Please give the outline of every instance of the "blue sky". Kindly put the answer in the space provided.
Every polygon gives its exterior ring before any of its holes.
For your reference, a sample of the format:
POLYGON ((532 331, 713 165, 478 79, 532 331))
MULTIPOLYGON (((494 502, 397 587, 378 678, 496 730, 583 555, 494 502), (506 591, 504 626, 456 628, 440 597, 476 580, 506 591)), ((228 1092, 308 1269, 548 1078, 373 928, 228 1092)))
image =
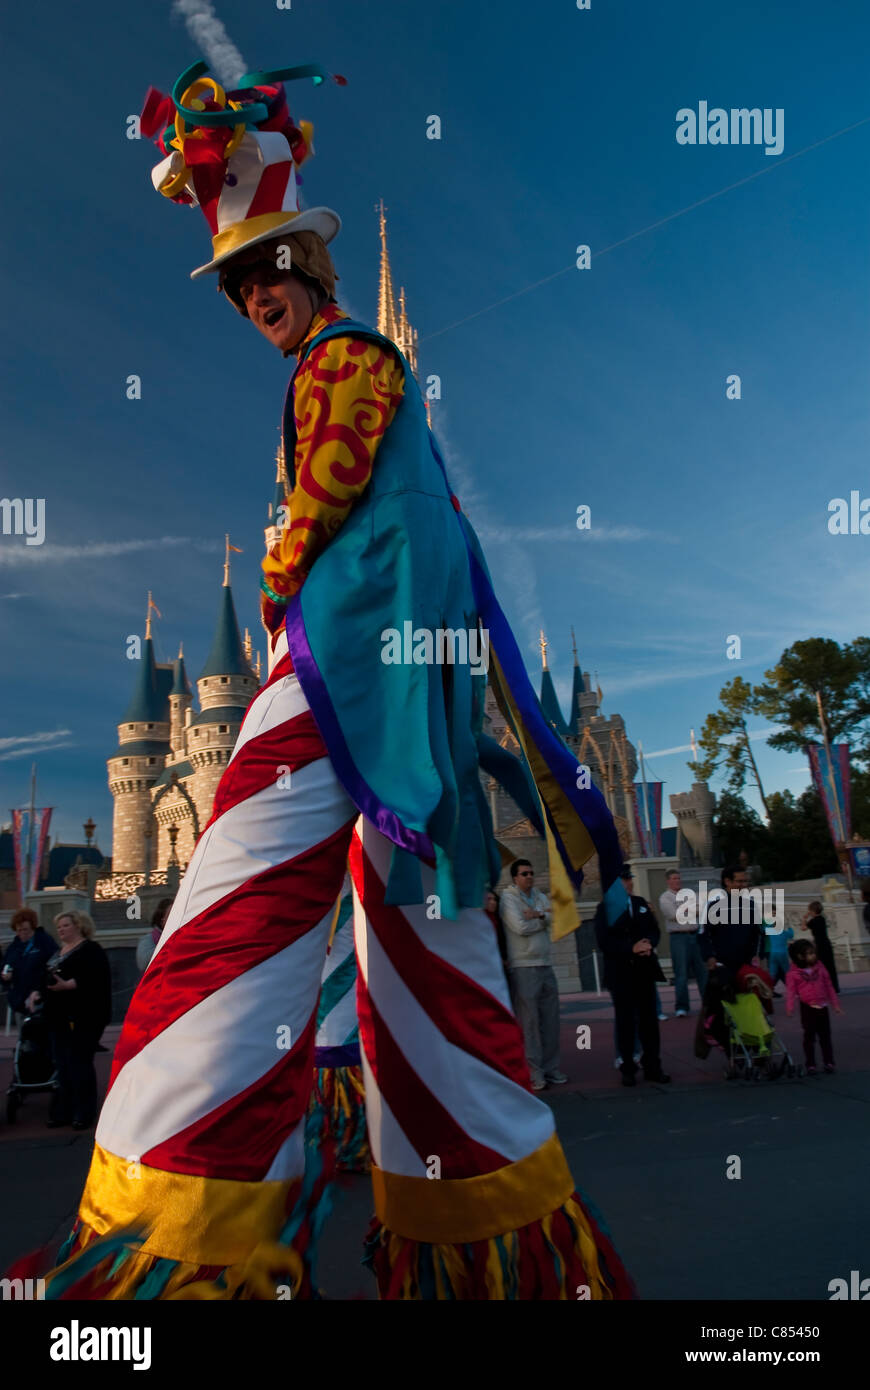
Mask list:
MULTIPOLYGON (((828 500, 870 487, 867 471, 870 274, 870 122, 791 159, 791 155, 870 116, 865 74, 870 23, 861 3, 619 3, 438 1, 293 0, 293 9, 216 0, 216 11, 251 69, 314 60, 347 77, 348 87, 292 85, 291 111, 315 122, 316 157, 304 169, 306 203, 335 206, 345 225, 333 248, 345 305, 370 321, 377 311, 377 199, 387 202, 393 270, 420 335, 421 371, 443 380, 434 419, 457 491, 483 537, 496 584, 533 672, 539 670, 537 628, 545 627, 556 688, 566 701, 571 679, 570 625, 574 624, 583 665, 598 672, 606 703, 650 753, 686 745, 733 674, 755 682, 792 640, 819 634, 847 641, 865 630, 870 540, 827 534, 828 500), (699 103, 784 109, 784 154, 770 158, 761 146, 678 146, 675 113, 699 103), (578 243, 592 246, 592 269, 573 268, 578 243), (742 376, 742 400, 725 400, 728 374, 742 376), (677 217, 670 216, 758 172, 759 176, 677 217), (592 532, 575 529, 579 504, 592 507, 592 532), (442 140, 426 140, 426 116, 441 116, 442 140), (741 636, 742 660, 726 660, 726 637, 741 636)), ((165 90, 201 52, 168 0, 137 6, 47 3, 6 15, 6 102, 13 113, 15 218, 7 217, 1 496, 45 497, 47 536, 42 548, 0 536, 0 818, 26 798, 32 757, 38 760, 40 802, 56 806, 54 830, 72 840, 89 814, 108 850, 112 812, 105 771, 133 678, 125 638, 142 630, 148 588, 164 614, 154 625, 159 657, 172 658, 182 638, 192 677, 205 660, 217 612, 225 530, 245 554, 234 557, 233 586, 241 621, 259 633, 256 584, 287 365, 206 283, 187 278, 209 253, 205 220, 156 196, 149 183, 154 147, 124 137, 150 82, 165 90), (125 400, 127 374, 142 376, 142 400, 125 400)), ((800 790, 809 780, 799 757, 769 751, 760 736, 754 747, 768 788, 800 790)), ((688 787, 685 751, 650 760, 667 793, 688 787)))

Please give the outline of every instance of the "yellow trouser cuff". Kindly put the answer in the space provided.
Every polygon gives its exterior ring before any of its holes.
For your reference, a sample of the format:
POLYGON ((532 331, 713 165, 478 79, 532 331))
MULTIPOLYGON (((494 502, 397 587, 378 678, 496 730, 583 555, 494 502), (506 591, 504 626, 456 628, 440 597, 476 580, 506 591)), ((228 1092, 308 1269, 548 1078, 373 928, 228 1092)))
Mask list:
POLYGON ((376 1216, 386 1229, 406 1239, 433 1244, 457 1244, 486 1240, 521 1228, 544 1218, 568 1201, 574 1190, 574 1182, 555 1132, 541 1147, 522 1159, 489 1173, 466 1179, 431 1179, 392 1174, 372 1165, 372 1178, 376 1216))
POLYGON ((211 1178, 162 1171, 133 1160, 120 1158, 96 1145, 79 1211, 80 1218, 100 1235, 132 1228, 146 1233, 141 1253, 197 1265, 231 1265, 246 1260, 259 1241, 275 1241, 289 1214, 291 1189, 297 1188, 300 1180, 250 1182, 211 1178))

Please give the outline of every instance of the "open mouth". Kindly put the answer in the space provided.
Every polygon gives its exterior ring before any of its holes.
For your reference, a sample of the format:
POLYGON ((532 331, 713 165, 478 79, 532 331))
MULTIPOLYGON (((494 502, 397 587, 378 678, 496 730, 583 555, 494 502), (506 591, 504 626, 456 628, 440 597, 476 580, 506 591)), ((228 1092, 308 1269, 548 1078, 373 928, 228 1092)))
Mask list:
POLYGON ((284 316, 285 312, 285 307, 280 307, 268 311, 264 316, 264 323, 270 328, 276 326, 284 316))

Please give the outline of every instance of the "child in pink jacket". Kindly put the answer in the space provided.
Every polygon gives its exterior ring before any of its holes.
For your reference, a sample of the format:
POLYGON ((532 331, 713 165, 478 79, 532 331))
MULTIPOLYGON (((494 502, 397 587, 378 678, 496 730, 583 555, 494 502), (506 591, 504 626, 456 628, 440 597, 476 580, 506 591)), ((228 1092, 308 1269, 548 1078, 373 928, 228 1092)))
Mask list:
POLYGON ((832 1004, 837 1015, 842 1012, 827 969, 818 959, 814 944, 805 940, 789 943, 788 952, 792 962, 786 977, 787 994, 786 1011, 790 1018, 794 1012, 795 999, 799 1000, 807 1074, 815 1074, 817 1070, 815 1063, 815 1040, 818 1036, 825 1071, 831 1074, 835 1070, 831 1038, 831 1028, 828 1005, 832 1004))

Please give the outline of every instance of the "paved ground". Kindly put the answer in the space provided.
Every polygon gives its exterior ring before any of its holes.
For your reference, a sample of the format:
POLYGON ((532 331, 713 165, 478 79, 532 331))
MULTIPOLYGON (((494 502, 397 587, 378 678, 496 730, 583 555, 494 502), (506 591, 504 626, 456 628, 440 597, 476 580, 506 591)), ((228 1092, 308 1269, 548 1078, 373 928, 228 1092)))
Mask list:
MULTIPOLYGON (((612 1012, 607 1001, 588 995, 563 997, 563 1063, 571 1084, 547 1092, 576 1182, 600 1208, 643 1296, 660 1299, 827 1299, 829 1281, 857 1269, 870 1278, 870 1142, 870 974, 843 978, 843 1017, 833 1019, 837 1075, 753 1085, 726 1082, 716 1055, 701 1064, 691 1054, 695 1018, 662 1024, 663 1060, 674 1084, 623 1089, 613 1065, 612 1012), (577 1050, 577 1026, 591 1026, 591 1049, 577 1050), (728 1180, 725 1168, 739 1157, 742 1177, 728 1180)), ((45 1130, 48 1096, 31 1096, 13 1127, 0 1116, 0 1188, 5 1196, 0 1235, 0 1270, 14 1257, 66 1234, 88 1166, 92 1136, 45 1130)), ((350 1178, 338 1192, 321 1248, 320 1283, 332 1298, 372 1298, 372 1279, 358 1264, 360 1241, 371 1213, 368 1178, 350 1178)), ((786 1045, 800 1060, 800 1030, 779 1002, 776 1024, 786 1045)), ((0 1039, 0 1094, 11 1076, 11 1039, 0 1039)), ((100 1054, 97 1068, 103 1083, 108 1073, 109 1054, 100 1054)), ((673 990, 661 989, 665 1009, 672 1010, 673 990)), ((111 1048, 119 1030, 114 1027, 104 1040, 111 1048)))

